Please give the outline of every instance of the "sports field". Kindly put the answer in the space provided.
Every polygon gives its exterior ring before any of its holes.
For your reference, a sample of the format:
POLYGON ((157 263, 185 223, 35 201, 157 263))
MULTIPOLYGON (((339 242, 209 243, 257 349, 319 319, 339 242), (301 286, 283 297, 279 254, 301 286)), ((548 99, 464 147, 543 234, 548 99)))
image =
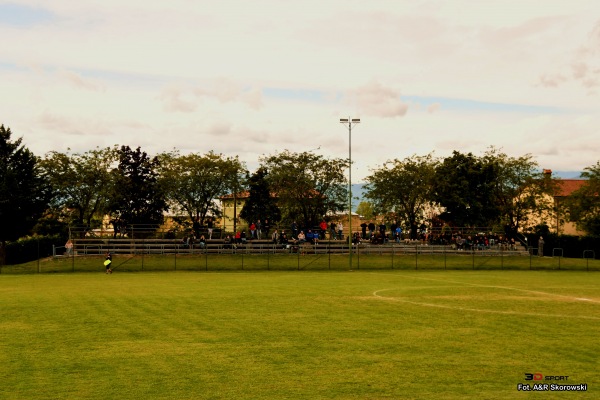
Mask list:
POLYGON ((580 271, 500 271, 445 270, 198 272, 117 272, 113 274, 91 273, 18 274, 0 276, 0 399, 418 399, 599 398, 600 322, 600 273, 580 271), (585 385, 587 392, 547 392, 541 395, 517 390, 519 384, 585 385))
MULTIPOLYGON (((332 271, 362 270, 379 271, 404 270, 539 270, 600 271, 600 259, 502 255, 498 256, 490 256, 485 252, 472 252, 440 254, 417 253, 359 254, 352 257, 352 268, 349 268, 348 254, 247 254, 240 253, 214 254, 200 253, 180 255, 176 254, 121 254, 113 256, 112 268, 121 272, 178 271, 196 271, 213 272, 236 271, 332 271)), ((104 270, 104 254, 98 255, 70 257, 51 257, 23 264, 3 266, 0 270, 1 274, 84 272, 96 272, 104 270)))

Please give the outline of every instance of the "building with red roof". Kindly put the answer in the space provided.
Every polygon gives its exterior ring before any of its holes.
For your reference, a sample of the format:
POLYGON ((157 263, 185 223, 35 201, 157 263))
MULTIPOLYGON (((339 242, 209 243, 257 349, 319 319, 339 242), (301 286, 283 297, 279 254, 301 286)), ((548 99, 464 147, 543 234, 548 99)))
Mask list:
MULTIPOLYGON (((551 229, 559 234, 572 235, 583 235, 586 233, 576 228, 577 227, 575 223, 566 221, 563 208, 564 203, 567 198, 586 184, 587 181, 583 179, 554 179, 555 183, 556 183, 555 192, 553 196, 554 202, 554 207, 556 211, 555 220, 553 225, 555 225, 555 229, 551 229)), ((544 170, 543 173, 551 176, 552 172, 551 170, 544 170)))

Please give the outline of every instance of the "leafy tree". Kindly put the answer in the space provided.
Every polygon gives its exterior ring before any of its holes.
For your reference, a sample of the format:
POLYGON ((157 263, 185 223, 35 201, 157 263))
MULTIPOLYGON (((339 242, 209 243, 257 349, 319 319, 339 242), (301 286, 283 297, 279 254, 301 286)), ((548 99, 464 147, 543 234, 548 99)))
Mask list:
POLYGON ((566 205, 569 216, 569 220, 576 223, 578 228, 583 230, 592 235, 600 236, 600 162, 597 162, 595 165, 584 168, 584 172, 580 175, 588 181, 579 189, 570 195, 566 200, 566 205))
POLYGON ((267 219, 272 223, 276 223, 280 221, 281 217, 281 213, 271 190, 267 177, 267 170, 264 168, 260 168, 252 175, 247 177, 247 182, 249 189, 249 195, 239 216, 247 221, 254 221, 267 219))
POLYGON ((12 133, 10 129, 0 125, 0 259, 0 263, 4 264, 6 243, 27 234, 47 207, 51 198, 51 192, 42 175, 38 158, 22 145, 22 138, 11 140, 12 133))
POLYGON ((494 178, 490 187, 493 204, 497 209, 502 223, 511 227, 515 231, 519 230, 523 225, 527 225, 531 218, 537 222, 546 220, 553 207, 552 194, 556 186, 555 181, 545 178, 538 165, 530 154, 519 157, 510 157, 492 147, 485 154, 482 161, 494 170, 494 178))
POLYGON ((77 224, 82 224, 88 226, 92 225, 92 218, 102 218, 103 214, 107 211, 111 185, 111 168, 116 161, 117 153, 117 148, 105 148, 88 151, 82 154, 70 154, 53 151, 47 154, 41 164, 55 194, 53 208, 59 212, 73 213, 70 219, 77 224))
POLYGON ((373 203, 371 202, 365 201, 361 201, 358 205, 355 212, 366 219, 373 219, 375 215, 373 203))
POLYGON ((348 161, 343 159, 328 159, 310 152, 294 153, 286 150, 278 154, 261 158, 261 166, 268 171, 268 180, 278 200, 278 205, 282 211, 282 218, 289 222, 295 220, 307 227, 315 227, 326 213, 344 210, 347 205, 347 198, 348 194, 346 186, 347 182, 344 172, 348 167, 348 161))
POLYGON ((455 151, 451 157, 445 158, 436 170, 433 199, 446 209, 441 218, 458 226, 493 226, 504 223, 508 233, 512 235, 534 218, 534 222, 544 221, 549 215, 553 207, 551 195, 556 185, 553 180, 545 179, 533 157, 529 154, 518 157, 510 157, 493 146, 481 157, 476 157, 471 153, 465 154, 455 151))
POLYGON ((114 218, 113 223, 116 229, 125 225, 140 224, 149 225, 155 228, 163 222, 163 212, 168 209, 164 194, 158 183, 158 174, 159 162, 157 157, 150 158, 146 153, 141 151, 140 147, 133 151, 129 146, 123 146, 117 151, 119 162, 118 167, 112 171, 113 175, 113 186, 111 194, 110 210, 114 218))
POLYGON ((221 154, 217 154, 212 151, 204 155, 192 154, 182 156, 176 152, 164 153, 159 156, 161 163, 161 185, 170 204, 176 212, 185 213, 194 224, 196 230, 203 225, 207 215, 220 216, 220 210, 215 200, 232 190, 240 191, 239 173, 245 171, 244 166, 237 157, 225 157, 221 154))
POLYGON ((63 239, 61 246, 69 237, 70 233, 69 224, 63 220, 62 215, 52 213, 52 209, 48 209, 46 213, 39 219, 37 221, 31 231, 33 235, 37 236, 54 237, 59 237, 63 239))
MULTIPOLYGON (((246 183, 244 177, 244 173, 247 174, 247 171, 244 164, 239 162, 237 155, 235 159, 237 163, 224 178, 225 182, 231 193, 238 193, 246 188, 246 183)), ((237 228, 238 218, 233 219, 233 231, 237 233, 237 228)), ((233 206, 234 215, 238 215, 237 212, 237 203, 235 200, 233 206)))
POLYGON ((376 213, 381 214, 392 213, 395 220, 404 222, 411 227, 416 227, 417 223, 425 218, 424 213, 428 206, 431 206, 431 194, 437 161, 431 153, 425 156, 414 155, 403 160, 395 160, 384 163, 382 167, 373 171, 371 175, 366 178, 367 184, 365 197, 372 201, 376 213))
POLYGON ((486 162, 470 153, 466 154, 454 151, 452 156, 444 159, 436 168, 433 183, 434 183, 432 200, 445 207, 445 212, 441 213, 440 218, 457 226, 492 226, 500 221, 501 211, 499 206, 495 201, 495 184, 498 177, 498 169, 492 164, 486 162))

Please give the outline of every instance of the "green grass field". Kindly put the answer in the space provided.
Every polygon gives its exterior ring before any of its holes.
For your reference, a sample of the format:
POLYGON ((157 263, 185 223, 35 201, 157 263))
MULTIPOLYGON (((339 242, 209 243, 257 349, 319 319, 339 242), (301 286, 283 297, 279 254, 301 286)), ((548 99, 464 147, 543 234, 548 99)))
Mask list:
POLYGON ((596 272, 575 271, 425 270, 293 271, 192 272, 184 271, 131 273, 117 270, 111 276, 103 273, 0 274, 0 331, 1 399, 421 399, 596 398, 600 397, 598 365, 600 358, 600 275, 596 272), (517 391, 517 384, 525 382, 525 373, 568 376, 568 384, 587 383, 587 393, 545 393, 541 395, 517 391))
MULTIPOLYGON (((543 270, 600 271, 600 260, 594 259, 508 255, 504 256, 490 256, 485 252, 442 254, 421 253, 417 254, 354 254, 352 268, 350 268, 348 254, 246 254, 240 252, 236 254, 208 254, 178 255, 174 254, 152 255, 116 255, 113 259, 113 266, 115 270, 127 272, 148 271, 332 271, 365 270, 502 270, 543 270)), ((104 255, 65 258, 64 257, 50 258, 18 265, 3 266, 0 270, 0 274, 75 272, 94 272, 103 271, 104 255)))

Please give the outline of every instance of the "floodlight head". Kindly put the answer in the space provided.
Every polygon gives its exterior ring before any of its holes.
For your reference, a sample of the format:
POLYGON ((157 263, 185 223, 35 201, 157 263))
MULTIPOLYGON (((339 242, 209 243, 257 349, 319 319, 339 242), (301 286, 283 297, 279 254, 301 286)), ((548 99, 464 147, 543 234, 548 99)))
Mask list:
POLYGON ((352 119, 352 122, 355 123, 360 123, 360 119, 352 119))
POLYGON ((340 121, 341 123, 345 123, 349 122, 349 119, 341 118, 340 121))

